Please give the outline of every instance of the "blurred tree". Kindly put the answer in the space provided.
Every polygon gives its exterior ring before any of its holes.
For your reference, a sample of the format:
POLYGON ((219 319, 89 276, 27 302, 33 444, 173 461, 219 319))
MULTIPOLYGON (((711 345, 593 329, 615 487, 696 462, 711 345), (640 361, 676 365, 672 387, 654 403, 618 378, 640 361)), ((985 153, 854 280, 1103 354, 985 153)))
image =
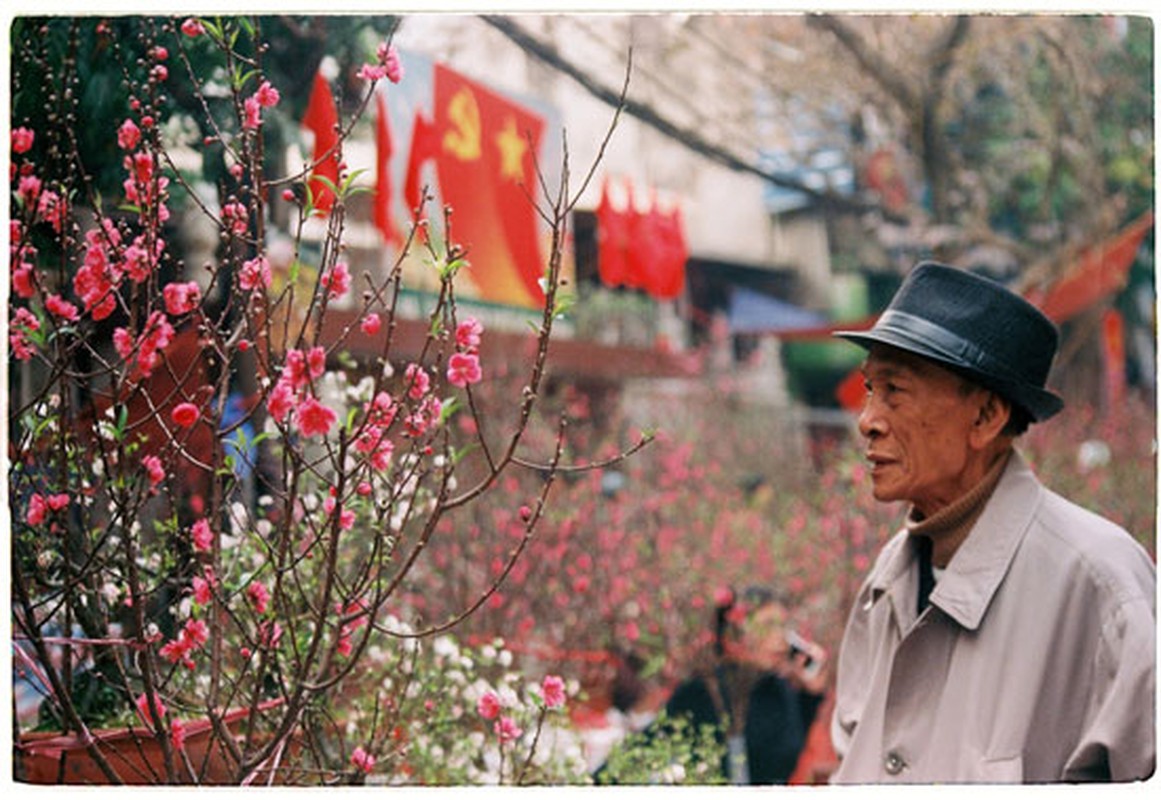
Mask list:
MULTIPOLYGON (((120 126, 131 97, 153 92, 167 96, 168 119, 159 121, 192 145, 202 161, 202 177, 223 192, 230 183, 221 143, 202 144, 216 134, 201 107, 204 98, 216 124, 229 131, 235 118, 225 70, 219 63, 220 53, 204 38, 183 37, 178 30, 182 19, 126 15, 104 18, 95 16, 17 17, 11 29, 12 43, 36 42, 36 48, 12 47, 13 52, 40 52, 42 57, 12 63, 11 125, 75 133, 77 153, 102 196, 118 196, 123 175, 122 156, 109 132, 120 126), (57 124, 63 99, 45 89, 55 85, 49 63, 73 70, 71 85, 81 92, 79 113, 84 122, 63 129, 57 124), (181 79, 150 80, 147 51, 158 44, 170 49, 169 70, 181 79), (176 48, 181 47, 196 76, 212 76, 196 94, 176 48), (118 58, 103 57, 112 49, 118 58)), ((339 67, 336 97, 350 111, 359 98, 354 81, 355 68, 363 62, 374 60, 376 45, 394 32, 399 19, 394 16, 314 15, 249 17, 246 24, 256 35, 239 37, 239 50, 248 63, 236 65, 241 76, 256 70, 282 93, 282 103, 264 124, 268 155, 282 155, 285 143, 293 140, 307 102, 313 78, 325 56, 334 57, 339 67), (252 41, 263 41, 263 48, 255 53, 252 41)), ((251 92, 259 82, 249 77, 251 92)))
MULTIPOLYGON (((878 116, 880 136, 892 137, 922 178, 921 204, 910 210, 923 225, 949 226, 940 240, 950 259, 977 245, 999 246, 1025 267, 1041 262, 1059 262, 1059 250, 1095 242, 1152 206, 1152 28, 1149 18, 1089 16, 851 16, 817 15, 806 17, 809 26, 829 34, 810 43, 813 58, 824 59, 828 68, 814 73, 826 82, 817 90, 846 104, 852 118, 878 116)), ((884 144, 873 138, 865 143, 869 148, 884 144)))

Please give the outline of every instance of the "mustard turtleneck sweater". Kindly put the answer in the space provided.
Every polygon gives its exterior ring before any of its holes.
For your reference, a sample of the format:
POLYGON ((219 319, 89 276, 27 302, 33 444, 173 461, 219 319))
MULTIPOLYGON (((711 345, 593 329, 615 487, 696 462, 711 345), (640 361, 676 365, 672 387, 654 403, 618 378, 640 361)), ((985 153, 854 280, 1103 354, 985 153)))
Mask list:
POLYGON ((920 556, 920 585, 919 608, 920 612, 926 606, 927 598, 934 584, 978 519, 999 482, 1011 454, 1010 450, 1001 455, 979 483, 960 498, 928 517, 924 517, 912 506, 903 525, 917 543, 920 556), (952 552, 933 559, 935 541, 954 543, 952 552))

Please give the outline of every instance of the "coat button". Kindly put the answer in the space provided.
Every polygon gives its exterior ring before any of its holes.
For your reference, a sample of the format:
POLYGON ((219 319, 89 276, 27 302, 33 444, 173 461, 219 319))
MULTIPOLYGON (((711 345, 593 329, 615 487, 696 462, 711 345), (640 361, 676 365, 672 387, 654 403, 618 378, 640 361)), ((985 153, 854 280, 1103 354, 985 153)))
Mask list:
POLYGON ((884 764, 885 771, 891 776, 895 776, 901 773, 906 766, 906 763, 901 755, 895 751, 891 751, 886 756, 884 764))

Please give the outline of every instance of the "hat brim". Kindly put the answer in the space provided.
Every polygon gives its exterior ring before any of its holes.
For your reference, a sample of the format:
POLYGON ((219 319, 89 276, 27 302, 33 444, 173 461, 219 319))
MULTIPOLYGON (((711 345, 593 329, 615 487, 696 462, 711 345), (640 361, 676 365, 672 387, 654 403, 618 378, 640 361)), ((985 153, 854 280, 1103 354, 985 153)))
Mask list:
POLYGON ((963 351, 962 342, 939 341, 955 335, 943 330, 944 337, 932 337, 929 329, 923 337, 898 324, 883 326, 877 323, 875 327, 863 331, 845 330, 836 331, 832 334, 869 350, 873 344, 884 344, 928 359, 964 375, 978 384, 994 391, 1012 403, 1022 408, 1038 423, 1046 420, 1058 413, 1064 406, 1064 401, 1054 393, 1023 381, 997 375, 993 372, 984 370, 963 351))

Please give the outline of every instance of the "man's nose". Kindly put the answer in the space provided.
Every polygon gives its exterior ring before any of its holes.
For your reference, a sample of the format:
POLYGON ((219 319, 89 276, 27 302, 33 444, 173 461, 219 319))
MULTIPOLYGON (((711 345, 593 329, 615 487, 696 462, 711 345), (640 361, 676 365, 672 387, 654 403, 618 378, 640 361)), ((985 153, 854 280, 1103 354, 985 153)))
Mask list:
POLYGON ((859 433, 866 439, 872 439, 883 434, 885 430, 885 423, 880 408, 873 395, 869 395, 865 400, 857 421, 859 433))

